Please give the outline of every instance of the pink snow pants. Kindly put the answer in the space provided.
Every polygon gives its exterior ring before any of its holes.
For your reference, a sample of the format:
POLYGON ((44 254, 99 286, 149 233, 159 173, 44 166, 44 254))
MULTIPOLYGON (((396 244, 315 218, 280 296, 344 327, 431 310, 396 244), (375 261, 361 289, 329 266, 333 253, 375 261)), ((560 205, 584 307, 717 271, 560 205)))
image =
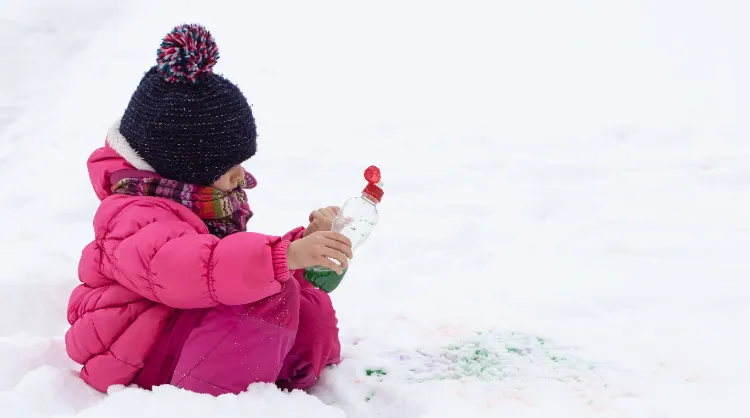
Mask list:
POLYGON ((340 358, 340 348, 336 316, 328 294, 313 287, 302 278, 296 277, 285 282, 282 292, 252 304, 232 306, 221 305, 213 308, 176 311, 143 368, 132 383, 149 390, 155 385, 170 384, 196 392, 217 395, 243 392, 251 383, 260 382, 274 383, 282 389, 308 389, 314 384, 325 366, 338 363, 340 358))

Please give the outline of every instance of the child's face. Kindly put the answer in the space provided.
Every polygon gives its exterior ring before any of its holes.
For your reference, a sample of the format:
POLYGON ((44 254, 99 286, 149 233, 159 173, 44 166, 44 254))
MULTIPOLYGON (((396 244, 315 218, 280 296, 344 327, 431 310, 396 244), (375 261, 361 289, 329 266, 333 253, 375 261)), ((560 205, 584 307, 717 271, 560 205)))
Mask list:
POLYGON ((245 175, 244 170, 241 165, 237 165, 232 168, 213 183, 213 187, 218 189, 224 192, 228 193, 232 191, 239 186, 240 182, 244 180, 245 175))

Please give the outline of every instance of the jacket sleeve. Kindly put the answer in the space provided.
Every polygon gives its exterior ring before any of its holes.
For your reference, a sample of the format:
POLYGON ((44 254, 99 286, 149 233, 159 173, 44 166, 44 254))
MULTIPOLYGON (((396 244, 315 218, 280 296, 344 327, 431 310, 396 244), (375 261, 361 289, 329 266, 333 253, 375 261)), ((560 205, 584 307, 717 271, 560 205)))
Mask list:
MULTIPOLYGON (((314 288, 304 277, 304 271, 305 270, 301 269, 291 271, 292 276, 299 284, 301 289, 314 288)), ((299 239, 303 238, 303 236, 305 229, 304 227, 298 227, 285 234, 282 238, 291 242, 293 242, 299 239)))
POLYGON ((283 283, 291 277, 286 260, 286 253, 290 240, 256 233, 240 232, 221 239, 209 234, 200 234, 186 222, 175 220, 164 220, 151 223, 125 239, 119 244, 113 254, 113 267, 115 279, 127 288, 149 299, 174 308, 185 309, 211 307, 219 304, 232 305, 251 303, 279 292, 283 283))
POLYGON ((305 228, 300 226, 300 227, 295 228, 284 235, 282 236, 282 240, 286 240, 292 242, 302 238, 305 230, 305 228))

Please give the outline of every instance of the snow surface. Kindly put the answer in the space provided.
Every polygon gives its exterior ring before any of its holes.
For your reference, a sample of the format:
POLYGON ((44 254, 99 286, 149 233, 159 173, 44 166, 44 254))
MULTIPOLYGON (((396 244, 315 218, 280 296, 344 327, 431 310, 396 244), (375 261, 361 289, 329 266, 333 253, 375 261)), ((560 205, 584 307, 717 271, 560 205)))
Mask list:
POLYGON ((750 167, 749 5, 745 0, 393 1, 199 1, 5 0, 0 3, 0 36, 5 47, 0 75, 0 177, 5 178, 0 219, 2 259, 0 303, 0 417, 460 417, 747 417, 750 367, 750 221, 750 167), (382 167, 386 189, 379 226, 354 259, 347 280, 332 295, 340 317, 344 361, 327 372, 311 394, 282 392, 260 384, 241 395, 212 398, 165 387, 150 392, 116 387, 107 397, 83 385, 63 348, 68 293, 75 285, 79 251, 92 238, 91 220, 98 203, 88 183, 84 159, 103 142, 107 126, 120 115, 165 32, 184 21, 204 23, 214 33, 223 54, 216 68, 242 87, 254 107, 260 130, 260 153, 246 164, 261 182, 251 196, 254 230, 278 233, 305 222, 310 209, 342 202, 362 188, 361 170, 373 163, 382 167))

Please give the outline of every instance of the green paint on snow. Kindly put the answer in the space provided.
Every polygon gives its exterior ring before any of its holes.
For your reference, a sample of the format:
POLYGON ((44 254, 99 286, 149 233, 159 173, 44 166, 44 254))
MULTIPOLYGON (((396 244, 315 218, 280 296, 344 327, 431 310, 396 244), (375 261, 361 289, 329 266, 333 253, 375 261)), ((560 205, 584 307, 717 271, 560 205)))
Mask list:
MULTIPOLYGON (((573 356, 569 349, 557 347, 545 338, 529 334, 497 331, 474 331, 469 338, 452 342, 441 347, 422 347, 416 350, 416 355, 405 356, 410 360, 405 367, 407 380, 414 382, 422 382, 434 380, 452 380, 475 379, 482 381, 493 381, 515 379, 525 380, 532 379, 557 380, 563 382, 579 382, 591 379, 600 379, 593 364, 573 356)), ((374 369, 367 375, 376 374, 374 369)))
POLYGON ((510 353, 522 355, 522 351, 520 349, 513 347, 506 347, 506 350, 510 353))
POLYGON ((382 376, 387 375, 387 372, 380 368, 376 369, 366 369, 366 375, 369 376, 375 375, 378 376, 382 376))

